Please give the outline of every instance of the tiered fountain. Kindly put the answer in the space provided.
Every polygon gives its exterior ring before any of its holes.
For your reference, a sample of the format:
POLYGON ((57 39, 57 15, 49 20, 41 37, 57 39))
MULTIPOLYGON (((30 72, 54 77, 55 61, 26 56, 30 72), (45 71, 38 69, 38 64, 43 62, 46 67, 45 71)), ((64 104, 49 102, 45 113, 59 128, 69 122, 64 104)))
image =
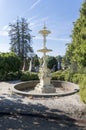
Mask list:
POLYGON ((39 31, 39 32, 43 37, 43 49, 38 50, 38 52, 42 52, 43 54, 43 64, 41 68, 40 69, 39 80, 40 78, 40 83, 37 84, 35 88, 36 91, 40 93, 55 93, 56 91, 56 90, 53 85, 52 85, 50 81, 51 81, 51 76, 46 64, 46 53, 52 51, 51 49, 47 49, 46 46, 46 38, 48 35, 48 34, 52 33, 48 30, 47 30, 45 26, 44 26, 42 30, 39 31))
POLYGON ((76 84, 64 81, 57 81, 59 80, 52 81, 53 84, 51 84, 51 75, 50 72, 47 67, 46 60, 46 53, 52 51, 51 49, 47 49, 46 44, 46 38, 51 32, 44 26, 42 30, 39 31, 39 32, 43 37, 43 48, 37 51, 43 53, 43 64, 41 68, 40 67, 40 72, 39 77, 40 81, 31 81, 21 82, 17 84, 15 84, 12 88, 12 92, 15 93, 28 96, 42 97, 45 96, 43 97, 59 96, 64 96, 68 95, 73 94, 79 91, 79 88, 77 84, 76 86, 76 84))

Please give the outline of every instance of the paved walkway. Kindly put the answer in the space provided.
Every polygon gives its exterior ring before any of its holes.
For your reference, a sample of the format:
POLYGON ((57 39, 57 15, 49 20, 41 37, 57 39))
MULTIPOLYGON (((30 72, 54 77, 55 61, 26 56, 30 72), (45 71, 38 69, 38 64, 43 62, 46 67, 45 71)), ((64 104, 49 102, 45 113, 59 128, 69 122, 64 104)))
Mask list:
POLYGON ((86 122, 82 123, 84 122, 78 122, 75 120, 73 118, 82 119, 85 121, 86 117, 86 113, 84 113, 85 111, 86 105, 81 102, 78 94, 70 95, 72 96, 49 98, 38 98, 26 97, 14 94, 12 94, 11 89, 11 87, 17 82, 13 81, 15 82, 1 82, 0 85, 0 130, 85 130, 86 128, 86 122), (70 117, 74 117, 72 118, 70 117))

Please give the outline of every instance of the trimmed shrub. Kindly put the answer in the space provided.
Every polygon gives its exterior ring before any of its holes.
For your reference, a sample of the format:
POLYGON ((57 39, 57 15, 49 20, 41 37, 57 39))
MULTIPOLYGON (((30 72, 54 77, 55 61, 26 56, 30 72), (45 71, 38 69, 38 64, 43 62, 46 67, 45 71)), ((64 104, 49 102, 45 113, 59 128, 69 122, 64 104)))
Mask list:
POLYGON ((76 73, 73 75, 72 82, 73 82, 77 84, 78 84, 83 81, 83 80, 86 75, 84 74, 76 73))
POLYGON ((4 79, 8 81, 13 80, 19 80, 22 74, 22 72, 20 71, 18 72, 12 72, 8 73, 6 78, 4 79))
POLYGON ((15 80, 19 80, 22 74, 22 72, 20 71, 18 72, 14 72, 7 73, 5 74, 4 72, 3 77, 1 73, 0 75, 0 81, 8 81, 15 80))
POLYGON ((59 71, 52 73, 52 80, 59 80, 72 81, 73 73, 68 70, 64 70, 66 71, 59 71))
POLYGON ((34 80, 39 80, 38 75, 37 73, 31 72, 23 72, 21 77, 21 81, 25 81, 34 80))
POLYGON ((52 80, 64 80, 64 73, 63 75, 62 71, 57 71, 53 73, 52 74, 52 80))
POLYGON ((13 53, 1 53, 0 56, 0 81, 7 80, 7 78, 9 79, 13 76, 11 76, 12 74, 17 72, 20 71, 21 63, 21 61, 19 57, 13 53), (11 75, 9 74, 12 73, 11 75), (11 77, 9 78, 7 77, 11 77))
POLYGON ((57 62, 56 58, 52 56, 48 56, 47 61, 46 59, 47 65, 47 66, 50 70, 54 71, 58 70, 57 69, 56 65, 57 67, 57 62))
POLYGON ((83 102, 86 103, 86 73, 76 73, 69 71, 71 70, 66 70, 64 71, 59 71, 52 73, 52 80, 64 80, 78 84, 79 84, 80 88, 80 95, 83 102))
POLYGON ((80 84, 80 95, 83 102, 86 103, 86 75, 80 84))
POLYGON ((64 75, 64 80, 66 81, 70 81, 71 83, 73 75, 73 74, 74 73, 68 70, 66 70, 61 73, 64 75))

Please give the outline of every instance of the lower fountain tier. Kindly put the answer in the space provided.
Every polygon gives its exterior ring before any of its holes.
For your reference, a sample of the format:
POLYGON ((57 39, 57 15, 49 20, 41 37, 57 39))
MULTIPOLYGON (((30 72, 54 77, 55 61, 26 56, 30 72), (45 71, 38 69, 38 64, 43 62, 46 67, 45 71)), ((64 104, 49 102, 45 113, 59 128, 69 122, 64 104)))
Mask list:
POLYGON ((38 84, 37 84, 35 88, 36 92, 41 93, 55 93, 56 91, 56 90, 52 84, 48 85, 41 85, 40 83, 38 84))
POLYGON ((56 91, 56 90, 52 84, 50 83, 51 77, 48 73, 47 75, 47 71, 45 74, 44 71, 42 71, 40 77, 40 83, 37 84, 35 88, 36 92, 41 93, 55 93, 56 91))

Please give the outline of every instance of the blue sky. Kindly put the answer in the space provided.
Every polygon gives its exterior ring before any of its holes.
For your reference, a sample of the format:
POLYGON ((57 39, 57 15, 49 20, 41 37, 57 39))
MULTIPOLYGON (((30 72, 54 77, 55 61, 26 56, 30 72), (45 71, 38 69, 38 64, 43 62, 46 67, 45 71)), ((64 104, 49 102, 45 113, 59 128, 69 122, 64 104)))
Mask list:
POLYGON ((83 0, 0 0, 0 52, 8 52, 10 47, 9 43, 10 41, 8 34, 9 26, 8 28, 9 23, 14 23, 17 18, 17 15, 19 18, 23 17, 27 19, 30 24, 29 25, 30 29, 32 29, 32 35, 34 36, 32 45, 35 53, 39 55, 39 56, 43 56, 42 55, 41 53, 37 53, 37 49, 38 50, 43 47, 41 46, 43 45, 42 36, 38 33, 43 27, 44 23, 46 23, 47 29, 48 29, 52 32, 47 38, 47 48, 54 50, 48 54, 51 55, 55 56, 60 55, 64 55, 66 51, 66 43, 70 43, 71 39, 70 36, 72 33, 73 26, 73 22, 79 17, 79 11, 83 2, 83 0))

